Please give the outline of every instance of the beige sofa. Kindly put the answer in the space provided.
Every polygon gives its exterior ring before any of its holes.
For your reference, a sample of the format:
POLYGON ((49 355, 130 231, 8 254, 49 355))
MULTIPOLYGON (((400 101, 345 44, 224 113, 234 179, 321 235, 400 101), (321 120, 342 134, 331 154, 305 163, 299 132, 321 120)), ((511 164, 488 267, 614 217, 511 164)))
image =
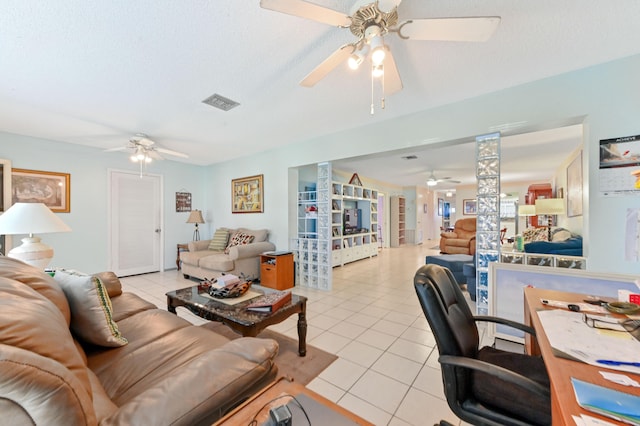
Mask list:
POLYGON ((222 228, 229 231, 230 240, 238 231, 253 236, 253 241, 248 244, 229 247, 228 252, 209 250, 211 239, 207 240, 193 241, 188 244, 190 251, 179 254, 182 262, 182 271, 185 278, 194 277, 200 279, 209 279, 216 278, 224 274, 231 274, 249 279, 259 279, 260 275, 259 255, 264 252, 275 250, 275 245, 267 240, 268 236, 268 229, 254 230, 243 228, 234 229, 222 228))
MULTIPOLYGON (((116 340, 107 343, 114 347, 99 346, 78 336, 92 320, 77 321, 82 315, 91 313, 89 306, 83 311, 78 309, 76 290, 59 281, 57 270, 55 279, 35 268, 13 259, 0 256, 0 423, 10 425, 209 425, 274 379, 278 370, 273 361, 279 347, 273 339, 241 338, 231 341, 205 328, 196 326, 130 293, 122 292, 120 282, 114 274, 108 273, 87 276, 90 290, 102 295, 102 310, 98 309, 96 318, 102 321, 107 311, 111 312, 109 318, 118 326, 108 330, 116 340)), ((91 339, 101 334, 102 330, 90 335, 91 339)), ((77 279, 72 273, 68 278, 77 279)))

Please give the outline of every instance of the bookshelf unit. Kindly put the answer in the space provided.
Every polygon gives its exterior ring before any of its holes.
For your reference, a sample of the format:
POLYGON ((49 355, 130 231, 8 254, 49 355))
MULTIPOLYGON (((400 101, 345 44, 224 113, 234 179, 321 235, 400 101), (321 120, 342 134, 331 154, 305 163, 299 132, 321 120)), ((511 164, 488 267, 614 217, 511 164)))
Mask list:
POLYGON ((404 197, 398 196, 392 196, 390 199, 391 202, 390 207, 390 218, 391 222, 390 229, 390 247, 399 247, 405 245, 405 226, 406 202, 404 197))
POLYGON ((331 253, 332 266, 340 266, 350 262, 377 255, 378 200, 378 190, 337 182, 331 182, 331 253))

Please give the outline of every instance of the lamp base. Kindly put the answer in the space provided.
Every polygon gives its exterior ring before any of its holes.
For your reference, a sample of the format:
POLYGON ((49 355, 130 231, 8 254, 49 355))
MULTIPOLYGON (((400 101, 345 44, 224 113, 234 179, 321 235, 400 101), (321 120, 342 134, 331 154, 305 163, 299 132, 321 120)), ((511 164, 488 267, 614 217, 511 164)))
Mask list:
POLYGON ((22 239, 23 245, 13 248, 6 256, 17 259, 43 270, 48 266, 54 254, 54 250, 49 246, 41 242, 40 237, 28 237, 22 239))

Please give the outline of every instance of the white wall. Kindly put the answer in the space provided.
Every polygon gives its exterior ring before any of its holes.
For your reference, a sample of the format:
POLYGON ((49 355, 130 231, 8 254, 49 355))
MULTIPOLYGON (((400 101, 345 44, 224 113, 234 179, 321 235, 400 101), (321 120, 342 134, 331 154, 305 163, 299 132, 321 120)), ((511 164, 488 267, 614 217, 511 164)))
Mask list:
MULTIPOLYGON (((281 148, 204 168, 192 167, 168 161, 153 166, 165 176, 166 262, 176 257, 172 246, 189 238, 193 229, 183 222, 187 218, 175 213, 173 192, 188 188, 194 195, 194 206, 199 207, 199 200, 205 199, 207 224, 202 230, 205 235, 218 226, 266 227, 271 230, 271 239, 279 249, 287 248, 291 212, 295 210, 295 194, 289 195, 294 174, 289 168, 326 161, 421 145, 424 140, 457 140, 491 132, 494 127, 510 123, 525 123, 530 126, 557 127, 553 124, 564 120, 585 121, 584 156, 584 234, 589 270, 640 274, 640 264, 624 261, 624 217, 627 207, 640 208, 640 197, 602 198, 598 192, 598 140, 640 134, 640 102, 636 99, 640 89, 640 54, 629 58, 492 93, 388 121, 291 144, 281 148), (265 193, 265 214, 231 214, 230 179, 264 173, 265 193)), ((72 172, 72 212, 62 217, 75 231, 70 234, 53 234, 47 238, 57 250, 56 264, 94 271, 106 266, 106 167, 133 168, 123 155, 102 153, 98 150, 5 134, 0 134, 0 158, 12 159, 14 167, 72 172)))

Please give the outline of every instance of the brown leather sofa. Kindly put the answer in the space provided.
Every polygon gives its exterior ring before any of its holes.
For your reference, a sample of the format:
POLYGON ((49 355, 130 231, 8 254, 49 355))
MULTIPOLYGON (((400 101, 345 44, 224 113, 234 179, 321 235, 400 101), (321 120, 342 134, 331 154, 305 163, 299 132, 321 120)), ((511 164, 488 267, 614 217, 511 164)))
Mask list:
POLYGON ((129 341, 120 347, 105 347, 87 343, 74 332, 74 304, 67 292, 68 288, 38 269, 13 259, 0 256, 0 411, 2 424, 73 425, 209 425, 274 379, 278 369, 273 362, 279 346, 273 339, 241 338, 231 341, 205 328, 195 326, 175 315, 163 310, 131 293, 122 292, 120 281, 113 273, 96 274, 100 279, 103 298, 111 301, 112 317, 121 335, 129 341))
POLYGON ((476 248, 476 217, 471 218, 466 218, 457 220, 454 226, 454 231, 441 232, 440 247, 441 253, 448 254, 463 254, 474 255, 476 248))

